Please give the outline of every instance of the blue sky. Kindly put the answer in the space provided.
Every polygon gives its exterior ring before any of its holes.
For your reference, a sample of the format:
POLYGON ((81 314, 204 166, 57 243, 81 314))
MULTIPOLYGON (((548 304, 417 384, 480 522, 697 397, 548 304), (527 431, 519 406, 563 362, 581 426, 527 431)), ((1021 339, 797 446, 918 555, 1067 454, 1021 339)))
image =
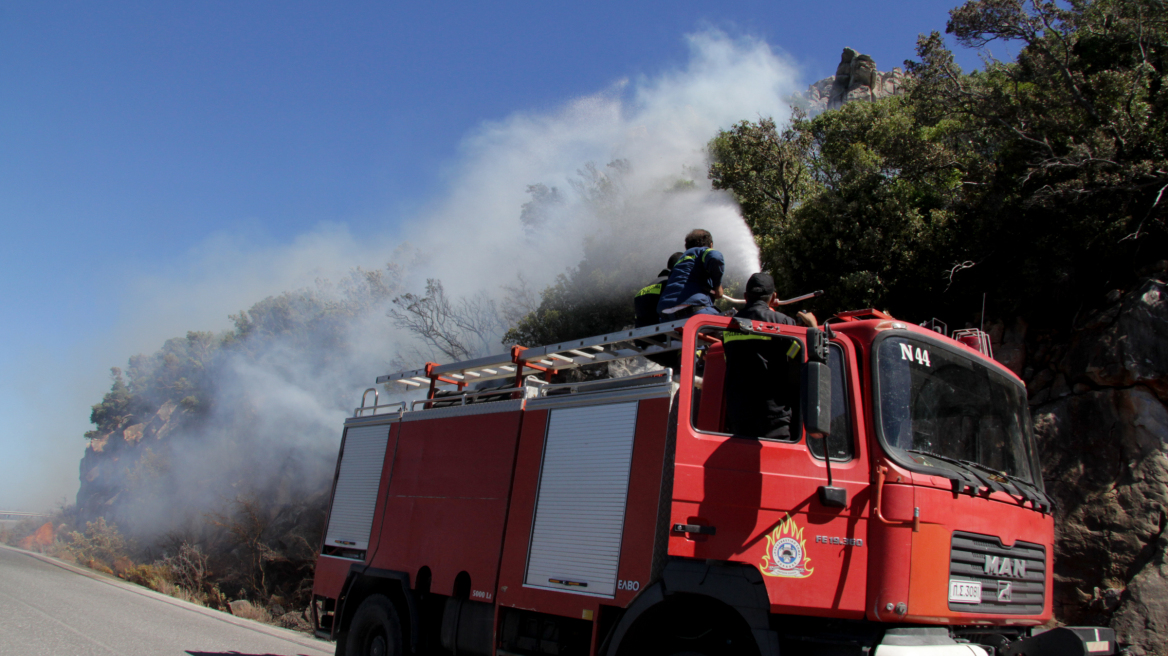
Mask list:
MULTIPOLYGON (((107 385, 108 368, 187 329, 226 329, 226 310, 194 298, 217 292, 199 287, 199 277, 264 253, 294 251, 298 242, 332 232, 384 234, 448 194, 474 134, 511 117, 553 112, 574 99, 616 88, 621 80, 653 79, 685 65, 691 53, 686 34, 713 30, 763 41, 791 65, 800 87, 832 74, 844 45, 872 55, 884 71, 912 56, 917 34, 943 28, 952 2, 859 3, 755 2, 552 3, 248 2, 14 2, 0 7, 0 302, 0 506, 41 506, 74 491, 89 409, 107 385)), ((978 64, 971 52, 957 58, 967 68, 978 64)), ((241 291, 235 312, 255 300, 241 291)), ((283 257, 284 269, 300 261, 283 257)))

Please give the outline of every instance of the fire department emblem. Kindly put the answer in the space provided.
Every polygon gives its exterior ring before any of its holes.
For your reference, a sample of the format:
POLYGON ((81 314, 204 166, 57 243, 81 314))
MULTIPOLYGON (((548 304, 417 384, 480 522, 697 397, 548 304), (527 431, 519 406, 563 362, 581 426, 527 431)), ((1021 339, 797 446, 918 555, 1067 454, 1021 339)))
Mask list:
POLYGON ((762 559, 760 569, 764 575, 791 578, 805 578, 811 575, 815 569, 808 566, 810 559, 806 552, 806 544, 803 538, 803 529, 797 526, 792 516, 788 514, 767 536, 767 547, 762 559))

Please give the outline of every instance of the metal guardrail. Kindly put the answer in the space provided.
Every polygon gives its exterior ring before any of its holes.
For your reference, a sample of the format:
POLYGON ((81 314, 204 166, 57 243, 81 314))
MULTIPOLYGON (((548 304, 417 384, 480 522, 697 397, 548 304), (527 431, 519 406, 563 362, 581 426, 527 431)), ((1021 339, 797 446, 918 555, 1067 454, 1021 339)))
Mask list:
POLYGON ((34 518, 41 517, 46 518, 52 515, 48 513, 26 512, 22 511, 8 511, 0 510, 0 519, 19 518, 19 519, 28 518, 34 518))
POLYGON ((387 408, 397 408, 399 414, 405 410, 406 406, 405 402, 399 402, 382 405, 379 404, 379 391, 375 388, 368 388, 363 392, 361 406, 355 408, 353 417, 363 417, 367 411, 374 415, 378 415, 378 409, 387 408), (366 399, 369 392, 373 392, 375 397, 373 406, 366 406, 366 399))

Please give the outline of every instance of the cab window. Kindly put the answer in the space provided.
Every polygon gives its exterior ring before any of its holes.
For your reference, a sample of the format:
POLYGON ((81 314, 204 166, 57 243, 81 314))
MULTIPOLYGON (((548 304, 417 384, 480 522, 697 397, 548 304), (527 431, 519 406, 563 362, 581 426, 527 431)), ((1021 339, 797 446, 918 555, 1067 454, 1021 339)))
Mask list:
POLYGON ((802 426, 799 411, 799 383, 800 369, 805 358, 803 341, 789 336, 754 334, 705 326, 700 333, 694 359, 693 397, 691 422, 697 430, 745 439, 764 439, 798 443, 802 436, 802 426))

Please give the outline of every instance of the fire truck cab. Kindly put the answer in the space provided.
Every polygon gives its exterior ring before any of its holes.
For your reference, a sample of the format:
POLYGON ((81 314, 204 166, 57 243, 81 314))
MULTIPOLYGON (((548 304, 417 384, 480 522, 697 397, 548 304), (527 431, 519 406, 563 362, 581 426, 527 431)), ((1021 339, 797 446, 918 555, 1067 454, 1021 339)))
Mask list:
POLYGON ((663 655, 875 654, 879 656, 1113 654, 1115 637, 1109 629, 1061 627, 1050 631, 1054 524, 1029 421, 1024 384, 990 357, 984 333, 970 330, 952 337, 869 310, 836 315, 822 330, 707 316, 500 355, 381 376, 377 383, 427 392, 415 401, 379 405, 377 388, 369 389, 343 431, 327 522, 316 568, 312 611, 317 635, 337 641, 337 654, 663 655), (769 398, 790 410, 790 431, 779 438, 729 432, 741 404, 728 403, 726 343, 736 339, 768 340, 777 392, 769 398), (646 356, 675 365, 621 377, 550 383, 556 372, 646 356))

